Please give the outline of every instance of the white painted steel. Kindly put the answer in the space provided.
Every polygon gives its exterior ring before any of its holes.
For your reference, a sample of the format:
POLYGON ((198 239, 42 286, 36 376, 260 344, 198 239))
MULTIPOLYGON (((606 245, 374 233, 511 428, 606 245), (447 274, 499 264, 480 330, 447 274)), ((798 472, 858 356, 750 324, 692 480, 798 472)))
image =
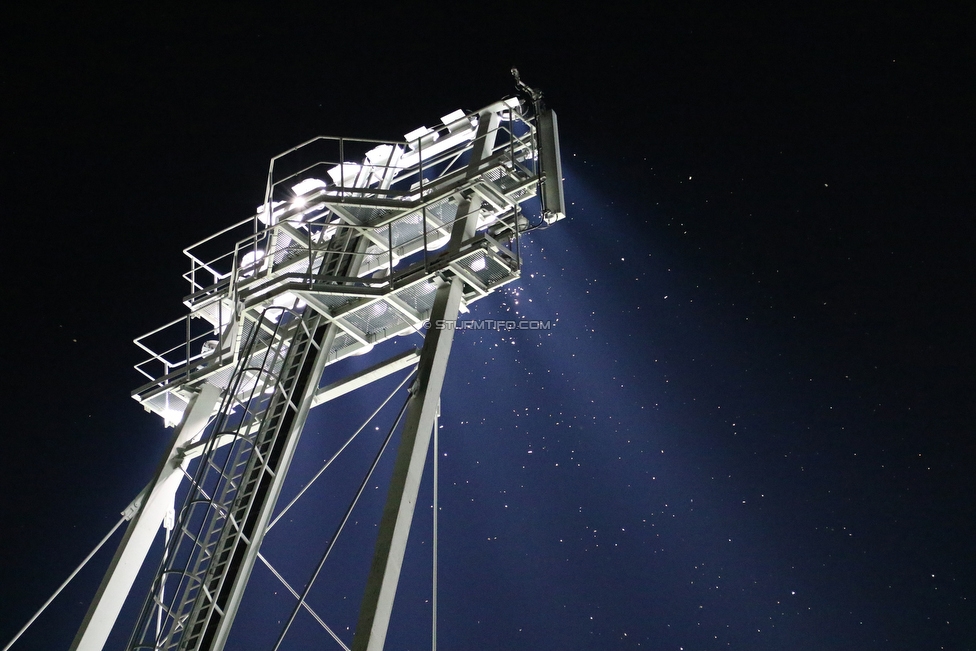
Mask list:
POLYGON ((167 452, 152 481, 136 500, 135 510, 119 547, 72 644, 71 651, 101 651, 114 626, 125 600, 153 542, 167 514, 173 507, 174 498, 182 477, 181 467, 181 448, 201 434, 213 413, 221 392, 212 385, 204 385, 192 401, 184 419, 174 434, 167 452))
MULTIPOLYGON (((422 127, 406 135, 405 142, 373 142, 336 138, 315 138, 271 160, 265 203, 252 216, 184 250, 192 265, 185 276, 192 293, 184 300, 190 314, 135 340, 150 357, 136 368, 150 380, 132 396, 168 423, 182 421, 152 483, 126 513, 133 518, 71 649, 97 651, 103 647, 157 530, 172 510, 177 488, 193 460, 205 465, 220 448, 232 444, 243 464, 249 453, 239 443, 257 436, 266 415, 256 412, 232 431, 206 432, 206 424, 220 400, 223 417, 251 403, 256 390, 280 391, 296 367, 267 367, 266 359, 273 346, 282 360, 297 336, 275 334, 286 312, 328 330, 308 367, 313 377, 288 408, 296 411, 284 437, 283 457, 260 504, 233 502, 237 519, 260 523, 243 541, 241 567, 233 570, 221 607, 189 592, 182 605, 190 621, 211 622, 208 607, 218 614, 205 637, 193 637, 192 648, 221 649, 227 640, 236 610, 258 551, 309 409, 413 365, 418 365, 354 642, 354 651, 380 651, 384 646, 453 339, 453 329, 428 328, 422 351, 411 350, 320 389, 317 381, 325 366, 371 350, 386 339, 423 332, 425 322, 455 321, 468 305, 520 277, 519 233, 528 226, 519 205, 541 192, 544 211, 537 223, 556 221, 564 216, 555 115, 542 109, 539 93, 531 92, 529 103, 511 97, 468 115, 458 110, 443 117, 437 128, 422 127), (334 152, 295 172, 288 167, 295 153, 305 155, 319 146, 334 152)), ((192 582, 213 581, 205 556, 222 546, 201 548, 192 582)), ((187 642, 175 619, 163 649, 185 649, 187 642)), ((173 536, 183 535, 178 521, 173 536)))

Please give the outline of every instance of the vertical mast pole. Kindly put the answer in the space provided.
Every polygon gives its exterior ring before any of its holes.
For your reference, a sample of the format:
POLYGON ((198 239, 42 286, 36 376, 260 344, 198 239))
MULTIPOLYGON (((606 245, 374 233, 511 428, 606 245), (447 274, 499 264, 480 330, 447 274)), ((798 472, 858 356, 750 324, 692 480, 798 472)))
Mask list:
POLYGON ((460 277, 455 277, 438 288, 431 314, 431 327, 427 333, 395 463, 386 504, 380 524, 378 538, 351 651, 377 651, 383 649, 414 511, 431 438, 453 338, 453 328, 437 329, 438 322, 457 320, 463 285, 460 277))
MULTIPOLYGON (((438 288, 430 315, 430 323, 418 367, 418 376, 408 410, 385 507, 381 521, 375 550, 352 646, 352 651, 382 651, 384 645, 421 480, 439 405, 439 401, 463 291, 463 280, 454 275, 438 288)), ((467 174, 468 179, 477 176, 480 163, 489 158, 493 152, 500 122, 496 105, 479 113, 478 127, 467 174)), ((448 255, 456 255, 476 231, 482 199, 471 192, 459 205, 448 248, 448 255)))

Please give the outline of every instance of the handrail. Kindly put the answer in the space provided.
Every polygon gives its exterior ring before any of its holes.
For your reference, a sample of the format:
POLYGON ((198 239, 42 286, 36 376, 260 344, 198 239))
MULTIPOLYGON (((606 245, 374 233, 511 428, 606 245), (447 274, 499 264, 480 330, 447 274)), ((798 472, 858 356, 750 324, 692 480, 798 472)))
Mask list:
MULTIPOLYGON (((265 200, 256 212, 183 249, 192 264, 183 276, 191 285, 184 301, 191 312, 133 340, 149 357, 135 367, 152 382, 144 387, 176 387, 195 380, 201 370, 223 365, 228 349, 238 347, 230 326, 240 329, 241 317, 256 305, 268 303, 289 291, 348 295, 349 301, 388 294, 415 281, 420 275, 443 272, 456 260, 437 250, 446 245, 455 222, 472 218, 481 222, 479 212, 461 216, 444 201, 473 192, 481 195, 490 214, 491 232, 513 238, 503 246, 492 240, 491 257, 510 271, 500 271, 506 282, 517 274, 520 258, 518 204, 539 180, 534 118, 523 114, 514 106, 501 102, 481 112, 425 132, 410 142, 316 136, 270 159, 265 200), (315 265, 324 256, 359 259, 354 276, 333 275, 315 265), (281 163, 293 154, 318 143, 333 148, 293 171, 281 163), (319 167, 324 184, 301 194, 301 203, 281 191, 290 183, 316 177, 319 167), (193 354, 193 345, 217 335, 220 355, 193 354), (333 250, 335 243, 363 236, 368 240, 359 250, 333 250), (360 164, 345 161, 348 150, 363 151, 372 148, 360 164), (490 110, 505 112, 497 123, 479 125, 490 110), (203 318, 210 326, 202 333, 192 318, 203 318), (158 362, 164 371, 158 379, 149 369, 158 362), (471 152, 477 153, 478 163, 471 165, 471 152), (154 341, 166 342, 162 351, 154 341), (205 271, 214 282, 200 277, 205 271), (208 251, 225 251, 212 257, 208 251), (394 270, 403 260, 407 266, 394 270), (329 161, 337 151, 338 161, 329 161)), ((469 239, 463 251, 453 254, 458 262, 479 244, 469 239)), ((461 269, 471 282, 483 286, 490 281, 461 269)), ((344 299, 329 305, 352 305, 344 299)))

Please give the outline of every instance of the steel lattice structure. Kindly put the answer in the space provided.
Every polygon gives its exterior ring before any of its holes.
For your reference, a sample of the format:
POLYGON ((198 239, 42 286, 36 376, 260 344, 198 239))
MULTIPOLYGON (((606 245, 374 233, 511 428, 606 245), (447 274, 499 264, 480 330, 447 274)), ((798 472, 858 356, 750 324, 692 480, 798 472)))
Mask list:
POLYGON ((423 331, 425 323, 450 323, 468 305, 520 277, 519 235, 527 229, 565 217, 555 114, 543 106, 540 95, 518 82, 524 96, 506 99, 474 112, 457 111, 442 118, 437 128, 420 127, 396 143, 319 136, 272 159, 264 203, 254 215, 184 250, 191 262, 186 316, 135 340, 150 357, 136 367, 148 380, 132 396, 176 430, 155 477, 125 513, 129 526, 71 649, 102 649, 159 529, 168 532, 164 552, 129 643, 128 649, 223 649, 311 408, 392 373, 416 366, 409 397, 401 412, 400 442, 352 649, 383 649, 453 336, 452 328, 427 328, 423 345, 321 388, 324 367, 395 337, 423 331), (535 223, 523 215, 519 205, 538 196, 542 214, 535 223), (173 505, 182 482, 189 482, 182 505, 173 505))

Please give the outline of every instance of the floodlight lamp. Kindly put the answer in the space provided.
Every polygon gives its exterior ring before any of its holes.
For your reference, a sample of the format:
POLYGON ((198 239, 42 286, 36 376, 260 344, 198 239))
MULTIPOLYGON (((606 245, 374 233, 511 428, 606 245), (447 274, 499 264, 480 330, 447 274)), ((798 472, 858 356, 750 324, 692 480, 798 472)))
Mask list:
POLYGON ((496 213, 490 213, 486 215, 485 214, 479 215, 478 224, 478 230, 492 225, 498 222, 499 217, 496 213))
POLYGON ((448 126, 457 121, 465 117, 465 112, 459 109, 441 118, 441 122, 446 126, 448 126))
POLYGON ((256 214, 259 221, 265 226, 269 226, 273 223, 271 219, 281 212, 274 210, 285 202, 279 201, 275 201, 271 203, 271 211, 272 217, 270 219, 268 214, 267 207, 264 203, 256 208, 256 214))
POLYGON ((402 147, 384 144, 376 147, 367 152, 365 156, 366 160, 371 166, 384 167, 395 167, 404 151, 402 147))
POLYGON ((183 411, 172 409, 164 409, 161 414, 163 418, 165 427, 175 427, 182 421, 183 415, 183 411))
POLYGON ((355 182, 360 172, 362 166, 357 163, 349 162, 345 162, 340 165, 335 166, 327 171, 334 184, 340 187, 355 187, 355 182))
POLYGON ((324 188, 328 185, 320 179, 314 178, 308 178, 292 186, 292 192, 298 197, 308 194, 319 188, 324 188))
POLYGON ((277 323, 285 312, 295 310, 299 310, 305 306, 305 302, 290 292, 284 292, 271 300, 267 314, 269 319, 277 323), (278 310, 274 310, 271 308, 282 308, 278 310))
POLYGON ((321 230, 319 240, 320 242, 324 242, 332 239, 338 231, 338 225, 333 225, 325 228, 321 230))
POLYGON ((404 140, 409 143, 412 143, 420 138, 432 133, 432 130, 424 126, 422 126, 404 135, 404 140))
POLYGON ((258 249, 249 251, 242 256, 239 267, 242 277, 245 278, 254 274, 257 269, 255 268, 259 265, 265 254, 264 250, 258 249))
POLYGON ((408 144, 410 150, 415 152, 419 149, 425 149, 429 147, 439 139, 441 134, 437 131, 424 126, 414 130, 404 135, 404 139, 408 144))
POLYGON ((256 249, 246 253, 242 256, 240 265, 241 269, 246 269, 253 266, 264 257, 265 253, 262 249, 256 249))
POLYGON ((454 133, 463 129, 472 129, 476 122, 475 118, 469 118, 463 111, 459 109, 441 118, 441 122, 445 125, 450 133, 454 133))
POLYGON ((472 260, 469 266, 471 270, 477 272, 482 270, 486 268, 487 263, 486 258, 482 256, 483 257, 477 257, 472 260))

